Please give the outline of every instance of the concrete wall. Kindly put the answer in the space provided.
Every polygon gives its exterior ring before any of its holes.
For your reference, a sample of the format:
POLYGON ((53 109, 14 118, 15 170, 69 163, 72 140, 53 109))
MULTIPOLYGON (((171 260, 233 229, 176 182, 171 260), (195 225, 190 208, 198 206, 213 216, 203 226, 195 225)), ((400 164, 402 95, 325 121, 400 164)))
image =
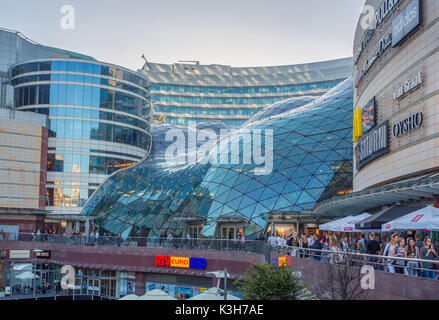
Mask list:
MULTIPOLYGON (((362 299, 369 300, 435 300, 439 299, 439 281, 435 281, 421 278, 415 278, 397 274, 392 274, 387 272, 375 271, 375 290, 369 290, 362 299)), ((297 272, 301 272, 303 281, 308 284, 311 291, 319 296, 325 293, 322 286, 327 278, 328 270, 325 262, 320 262, 309 259, 304 259, 295 257, 291 257, 291 268, 297 272)))

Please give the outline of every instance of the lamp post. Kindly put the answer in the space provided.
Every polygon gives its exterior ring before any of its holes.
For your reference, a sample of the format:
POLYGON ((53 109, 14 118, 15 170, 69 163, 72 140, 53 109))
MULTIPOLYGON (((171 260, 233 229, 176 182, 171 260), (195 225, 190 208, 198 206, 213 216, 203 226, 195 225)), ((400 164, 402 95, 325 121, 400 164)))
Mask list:
POLYGON ((224 273, 224 300, 228 300, 226 299, 227 297, 227 277, 228 279, 227 274, 227 268, 225 268, 224 273))

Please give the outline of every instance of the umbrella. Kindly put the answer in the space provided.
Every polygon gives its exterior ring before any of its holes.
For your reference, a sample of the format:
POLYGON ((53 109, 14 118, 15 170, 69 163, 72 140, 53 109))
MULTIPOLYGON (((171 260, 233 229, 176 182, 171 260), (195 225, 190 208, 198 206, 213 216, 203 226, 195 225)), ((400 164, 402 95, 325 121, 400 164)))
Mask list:
POLYGON ((335 226, 335 225, 344 221, 346 221, 354 217, 350 216, 347 216, 349 217, 345 217, 338 220, 331 221, 327 223, 323 224, 319 226, 319 230, 326 231, 335 231, 331 229, 335 226))
MULTIPOLYGON (((220 290, 220 292, 217 296, 217 288, 211 288, 206 291, 189 299, 190 300, 224 300, 223 290, 220 290)), ((240 300, 238 297, 228 294, 227 295, 226 300, 240 300)))
POLYGON ((163 291, 158 289, 155 289, 146 293, 142 296, 141 295, 140 300, 178 300, 173 297, 172 297, 167 293, 163 291))
POLYGON ((25 271, 14 278, 16 278, 22 280, 27 280, 37 279, 41 278, 37 275, 29 271, 25 271))
POLYGON ((439 209, 435 208, 431 206, 427 206, 427 207, 417 211, 413 212, 394 220, 389 222, 382 225, 382 231, 389 232, 398 230, 402 231, 407 230, 420 230, 439 231, 439 209))
POLYGON ((134 294, 130 294, 130 295, 125 296, 119 299, 120 300, 140 300, 140 297, 134 294))

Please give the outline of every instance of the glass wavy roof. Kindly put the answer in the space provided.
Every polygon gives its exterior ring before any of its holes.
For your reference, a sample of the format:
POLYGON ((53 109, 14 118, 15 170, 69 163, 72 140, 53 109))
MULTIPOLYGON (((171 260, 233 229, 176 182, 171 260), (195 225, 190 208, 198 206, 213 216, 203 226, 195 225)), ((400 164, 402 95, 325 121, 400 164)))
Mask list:
MULTIPOLYGON (((350 78, 316 100, 302 98, 286 100, 269 107, 256 115, 240 128, 231 133, 230 138, 248 130, 261 130, 263 143, 268 129, 273 131, 273 169, 269 175, 254 174, 260 166, 255 164, 205 164, 201 161, 194 164, 169 164, 164 157, 164 151, 170 143, 163 138, 169 129, 178 126, 166 125, 157 125, 152 128, 153 142, 153 151, 150 158, 132 167, 115 173, 96 191, 84 208, 83 214, 95 216, 95 223, 105 230, 116 234, 120 232, 125 236, 151 236, 170 231, 176 236, 183 235, 185 228, 179 217, 206 217, 202 232, 204 236, 213 236, 216 228, 216 219, 226 216, 241 217, 248 221, 246 237, 250 238, 265 228, 269 212, 309 212, 320 202, 352 189, 352 141, 353 82, 350 78)), ((212 128, 215 133, 227 127, 206 123, 203 128, 212 128)), ((240 142, 241 157, 244 147, 242 138, 240 142)), ((225 150, 222 144, 214 151, 225 150)), ((188 129, 180 126, 187 134, 188 129)))

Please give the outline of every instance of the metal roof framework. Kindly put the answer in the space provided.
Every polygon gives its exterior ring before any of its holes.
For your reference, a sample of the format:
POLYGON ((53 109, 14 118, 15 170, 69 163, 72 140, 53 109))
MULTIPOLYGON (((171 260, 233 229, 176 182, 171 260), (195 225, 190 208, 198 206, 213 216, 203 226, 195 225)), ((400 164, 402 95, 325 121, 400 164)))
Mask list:
POLYGON ((433 200, 439 196, 439 172, 416 177, 398 182, 345 195, 322 202, 317 205, 314 210, 314 214, 322 216, 345 216, 348 214, 352 215, 376 208, 393 205, 399 203, 406 203, 418 201, 433 200))

